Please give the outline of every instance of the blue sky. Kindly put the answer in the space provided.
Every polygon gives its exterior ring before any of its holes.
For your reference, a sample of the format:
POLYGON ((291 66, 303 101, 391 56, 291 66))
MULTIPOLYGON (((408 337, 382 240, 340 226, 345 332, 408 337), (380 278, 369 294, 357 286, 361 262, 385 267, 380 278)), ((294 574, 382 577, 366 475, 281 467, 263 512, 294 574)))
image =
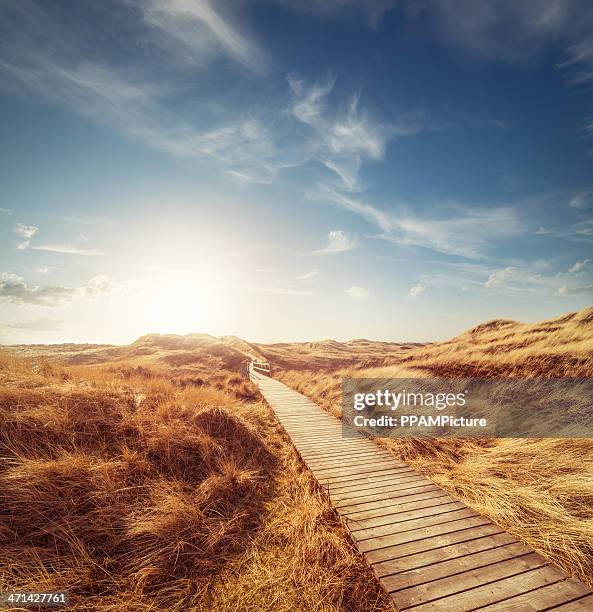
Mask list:
POLYGON ((128 342, 147 332, 235 334, 250 340, 271 341, 363 337, 394 340, 442 340, 488 318, 537 320, 591 305, 593 290, 593 8, 587 1, 495 2, 311 0, 135 0, 31 2, 7 0, 0 6, 0 342, 128 342))

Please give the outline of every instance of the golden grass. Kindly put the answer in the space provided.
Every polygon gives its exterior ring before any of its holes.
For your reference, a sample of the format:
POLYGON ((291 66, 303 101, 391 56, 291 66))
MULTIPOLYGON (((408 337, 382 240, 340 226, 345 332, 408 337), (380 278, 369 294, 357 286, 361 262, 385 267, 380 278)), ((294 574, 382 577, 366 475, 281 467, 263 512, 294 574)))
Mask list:
MULTIPOLYGON (((593 439, 384 439, 377 441, 451 493, 524 541, 571 574, 593 586, 593 439)), ((302 370, 281 371, 276 375, 279 379, 308 396, 337 417, 341 417, 341 382, 343 377, 394 378, 435 375, 445 377, 473 376, 490 377, 524 376, 531 377, 593 377, 593 307, 549 321, 528 325, 507 321, 494 321, 479 326, 449 341, 410 350, 395 364, 384 367, 343 369, 328 373, 302 370)))
POLYGON ((572 313, 550 320, 533 324, 522 324, 511 321, 497 320, 482 324, 450 340, 411 351, 401 360, 401 364, 416 368, 421 368, 440 376, 481 376, 486 377, 505 376, 552 377, 593 377, 593 307, 578 312, 572 313))
POLYGON ((305 471, 272 415, 250 383, 230 372, 220 374, 218 379, 197 384, 175 380, 175 372, 122 363, 68 367, 52 362, 16 359, 7 353, 0 353, 0 590, 69 591, 75 610, 173 610, 384 611, 392 609, 309 474, 305 471))

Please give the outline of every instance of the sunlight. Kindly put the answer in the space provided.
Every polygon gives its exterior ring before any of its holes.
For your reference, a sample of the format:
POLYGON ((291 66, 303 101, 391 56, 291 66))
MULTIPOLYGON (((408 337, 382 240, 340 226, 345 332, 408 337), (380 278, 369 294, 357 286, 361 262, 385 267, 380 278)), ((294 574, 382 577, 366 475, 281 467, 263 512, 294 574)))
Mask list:
POLYGON ((196 287, 185 284, 173 284, 169 286, 163 286, 152 294, 147 303, 144 314, 147 330, 153 333, 172 334, 205 333, 212 327, 214 309, 209 293, 204 287, 196 287))

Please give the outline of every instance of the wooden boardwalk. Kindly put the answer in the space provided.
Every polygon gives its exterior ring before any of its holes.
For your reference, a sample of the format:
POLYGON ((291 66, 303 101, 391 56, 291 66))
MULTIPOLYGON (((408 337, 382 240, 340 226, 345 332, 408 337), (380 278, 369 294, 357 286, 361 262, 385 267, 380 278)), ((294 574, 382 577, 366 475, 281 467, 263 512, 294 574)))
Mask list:
POLYGON ((398 610, 459 612, 479 609, 486 612, 549 610, 561 611, 593 611, 593 592, 579 581, 570 577, 498 526, 465 505, 360 434, 344 438, 342 423, 301 394, 262 373, 262 367, 250 368, 250 375, 288 434, 302 459, 328 494, 333 506, 350 532, 353 540, 372 568, 381 585, 390 596, 398 610))

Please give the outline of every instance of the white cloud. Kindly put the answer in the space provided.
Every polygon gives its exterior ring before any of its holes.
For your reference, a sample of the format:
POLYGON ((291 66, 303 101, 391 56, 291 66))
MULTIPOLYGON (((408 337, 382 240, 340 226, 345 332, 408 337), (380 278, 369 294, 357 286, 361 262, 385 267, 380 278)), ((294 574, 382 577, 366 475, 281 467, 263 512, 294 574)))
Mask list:
POLYGON ((24 239, 17 244, 17 250, 24 250, 28 248, 32 239, 34 235, 38 233, 39 229, 38 227, 25 225, 21 223, 17 223, 14 228, 15 233, 22 237, 24 239))
POLYGON ((295 277, 297 280, 301 280, 306 281, 315 279, 319 274, 319 270, 316 268, 295 277))
POLYGON ((145 23, 155 30, 155 41, 169 51, 173 49, 177 59, 181 58, 190 63, 202 64, 222 53, 231 59, 240 63, 252 70, 261 71, 266 67, 267 60, 251 36, 241 30, 239 16, 231 14, 230 5, 219 0, 139 0, 134 3, 142 14, 145 23))
POLYGON ((555 230, 549 233, 554 237, 564 238, 576 242, 580 242, 593 243, 593 219, 585 219, 585 220, 577 222, 555 230))
POLYGON ((510 266, 503 269, 497 271, 490 274, 486 282, 485 283, 485 287, 490 288, 496 285, 502 284, 502 283, 510 278, 515 272, 517 268, 510 266))
POLYGON ((354 213, 371 223, 387 234, 393 231, 397 225, 397 223, 390 214, 382 211, 370 205, 343 194, 332 188, 322 185, 318 185, 316 189, 306 194, 309 199, 325 199, 333 202, 337 204, 341 207, 354 213))
POLYGON ((535 235, 546 235, 551 233, 543 227, 541 226, 535 231, 535 235))
POLYGON ((522 229, 522 225, 514 208, 508 207, 480 208, 447 201, 439 207, 442 217, 420 217, 405 207, 399 206, 397 211, 384 211, 351 196, 346 196, 333 189, 321 185, 307 195, 312 199, 326 199, 356 214, 377 227, 381 233, 373 237, 400 244, 418 246, 446 254, 475 258, 483 257, 485 252, 494 245, 496 241, 517 235, 522 229))
POLYGON ((586 3, 570 2, 563 0, 548 0, 544 2, 518 2, 514 0, 482 0, 478 3, 471 0, 458 0, 452 3, 447 0, 429 0, 417 5, 417 14, 429 21, 433 29, 442 39, 451 44, 466 49, 471 55, 499 59, 511 62, 522 62, 527 61, 543 50, 546 46, 554 43, 562 32, 569 32, 579 17, 579 12, 587 10, 586 3))
POLYGON ((585 259, 582 261, 577 261, 568 271, 568 273, 577 273, 581 271, 590 261, 589 259, 585 259))
POLYGON ((348 251, 358 247, 359 246, 359 242, 356 236, 352 236, 341 230, 331 230, 328 234, 326 247, 313 252, 314 255, 326 255, 348 251))
POLYGON ((7 214, 9 215, 12 214, 12 210, 7 208, 1 207, 0 208, 0 213, 7 214))
POLYGON ((589 294, 593 294, 593 284, 589 285, 581 286, 575 286, 571 287, 564 285, 557 290, 556 295, 560 296, 581 295, 589 294))
POLYGON ((589 190, 581 192, 576 195, 570 200, 569 204, 572 208, 581 209, 587 209, 593 207, 593 190, 589 190))
POLYGON ((51 252, 66 254, 89 256, 97 256, 105 254, 98 249, 90 249, 79 247, 75 245, 61 244, 42 244, 40 245, 36 245, 31 247, 32 250, 51 252))
POLYGON ((146 133, 147 139, 156 147, 178 157, 196 160, 212 159, 233 178, 242 183, 269 183, 273 181, 279 170, 299 164, 298 152, 294 157, 291 151, 277 148, 274 133, 263 125, 261 121, 252 117, 248 119, 232 122, 208 131, 200 132, 189 128, 170 135, 157 132, 152 134, 146 133))
POLYGON ((417 297, 422 293, 426 291, 426 286, 420 283, 419 283, 409 289, 409 291, 407 295, 407 299, 413 299, 417 297))
MULTIPOLYGON (((31 250, 44 251, 68 254, 94 256, 103 254, 103 252, 97 249, 87 248, 81 247, 77 245, 63 244, 49 244, 31 245, 31 239, 39 233, 39 228, 35 226, 28 226, 21 223, 17 223, 14 228, 15 233, 22 237, 22 241, 17 244, 17 249, 22 250, 30 248, 31 250)), ((89 240, 83 236, 79 238, 81 243, 85 243, 89 240)), ((47 273, 48 269, 40 273, 47 273)), ((37 270, 42 271, 43 267, 37 270)))
POLYGON ((39 266, 35 268, 35 271, 41 274, 45 275, 50 273, 56 269, 56 268, 49 266, 39 266))
POLYGON ((370 293, 367 289, 356 286, 352 286, 344 292, 354 299, 364 301, 368 299, 370 295, 370 293))
MULTIPOLYGON (((570 68, 569 81, 572 85, 581 85, 589 83, 593 78, 593 43, 589 37, 578 41, 568 47, 566 60, 560 64, 560 68, 570 68)), ((593 193, 589 191, 589 196, 593 193)))
POLYGON ((367 111, 360 109, 360 95, 353 95, 348 104, 340 111, 333 110, 328 102, 335 85, 335 78, 329 78, 323 83, 307 84, 304 79, 289 74, 287 79, 295 98, 290 110, 294 118, 313 129, 309 146, 318 160, 339 179, 340 188, 349 191, 356 191, 360 190, 359 173, 363 161, 377 161, 383 159, 387 142, 394 132, 393 127, 383 123, 374 118, 367 111))
POLYGON ((58 307, 70 302, 77 298, 83 298, 94 299, 113 292, 119 286, 106 276, 102 275, 96 276, 90 279, 87 284, 80 287, 70 287, 57 285, 39 286, 29 286, 21 276, 3 271, 0 275, 0 300, 9 303, 49 307, 58 307))

